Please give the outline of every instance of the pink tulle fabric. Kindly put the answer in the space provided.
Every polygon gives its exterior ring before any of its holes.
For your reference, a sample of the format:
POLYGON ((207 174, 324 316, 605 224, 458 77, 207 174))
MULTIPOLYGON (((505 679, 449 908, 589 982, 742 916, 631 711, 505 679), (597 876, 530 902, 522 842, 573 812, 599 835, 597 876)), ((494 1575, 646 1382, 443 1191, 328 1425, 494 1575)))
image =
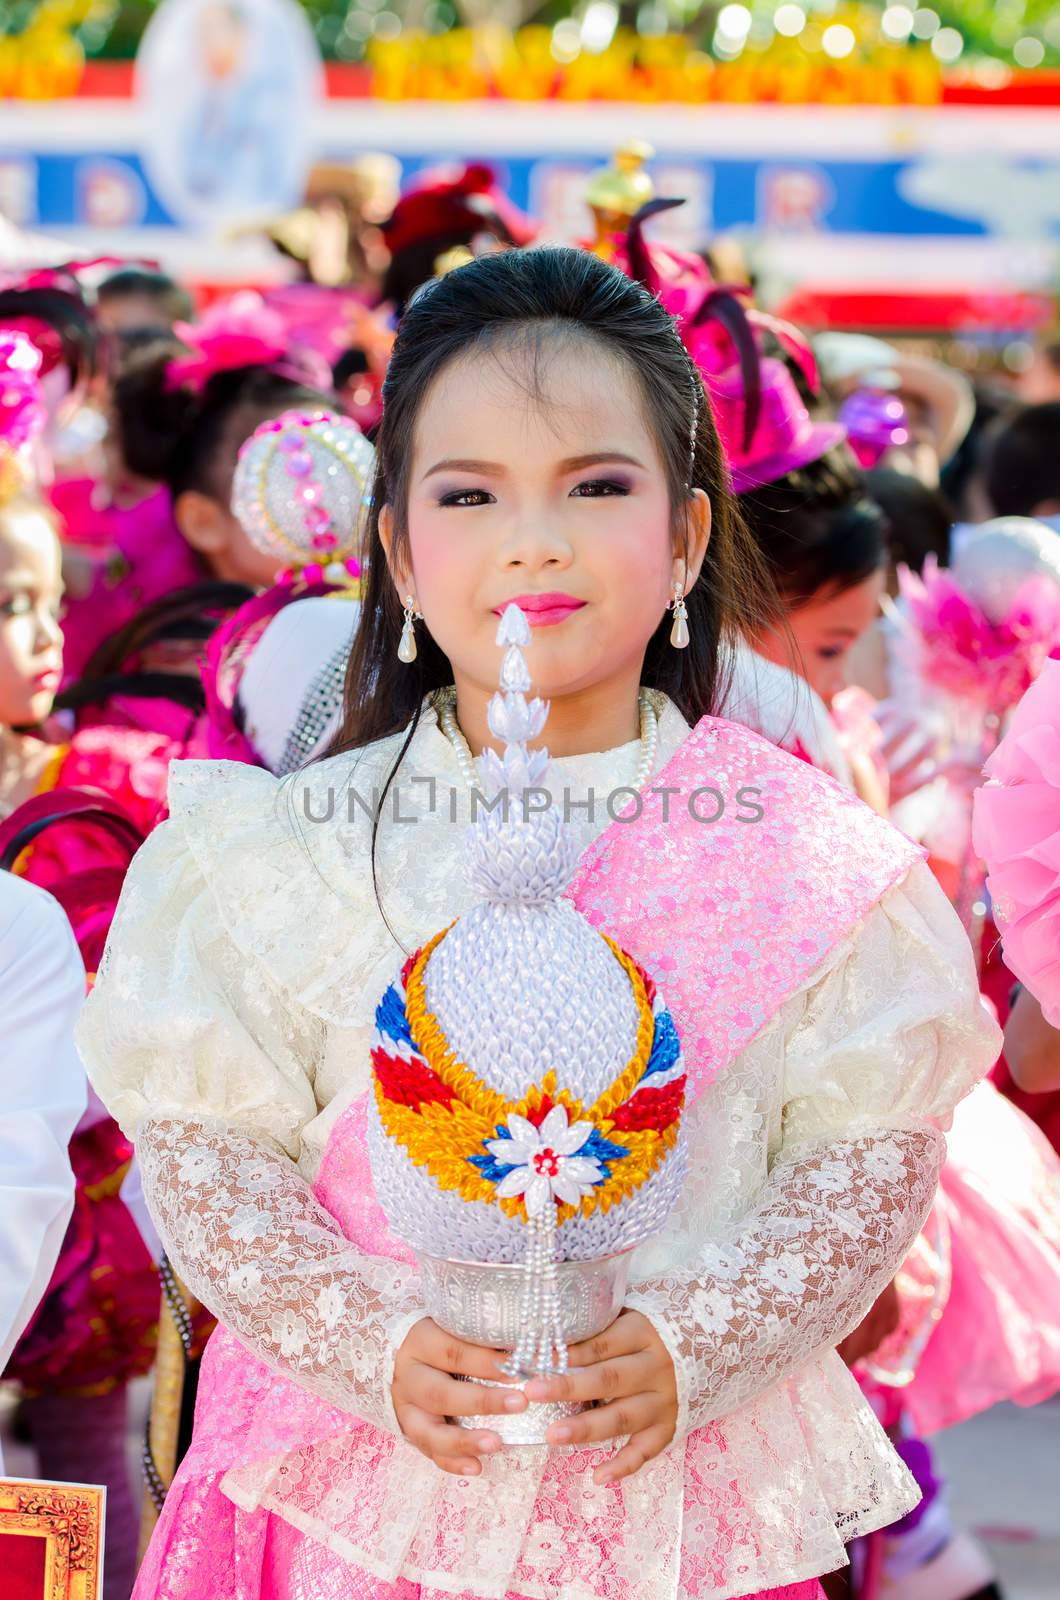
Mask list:
MULTIPOLYGON (((746 729, 708 717, 694 730, 658 779, 636 825, 615 821, 584 855, 572 892, 579 909, 661 977, 700 1070, 699 1084, 715 1078, 923 853, 830 779, 782 755, 746 729), (770 802, 761 824, 718 821, 710 882, 702 881, 702 822, 661 794, 665 785, 686 797, 706 770, 724 790, 728 773, 747 774, 749 761, 770 802), (726 949, 705 948, 702 929, 718 915, 718 903, 727 906, 726 949), (747 976, 752 966, 760 978, 752 998, 747 976)), ((224 1328, 217 1329, 202 1363, 193 1443, 177 1475, 140 1575, 134 1600, 277 1600, 286 1596, 371 1595, 374 1600, 443 1600, 442 1591, 374 1580, 336 1553, 317 1553, 307 1533, 296 1531, 308 1493, 316 1507, 324 1488, 312 1479, 316 1458, 333 1463, 341 1445, 343 1482, 359 1485, 335 1542, 368 1544, 397 1441, 326 1403, 257 1360, 224 1328), (272 1513, 258 1503, 243 1506, 242 1471, 268 1479, 268 1496, 292 1528, 275 1528, 272 1513), (315 1447, 333 1441, 328 1457, 315 1447), (309 1562, 310 1577, 293 1575, 309 1562)), ((366 1152, 366 1095, 343 1112, 332 1131, 315 1189, 348 1238, 367 1254, 407 1261, 409 1253, 391 1236, 375 1195, 366 1152)), ((711 1590, 710 1549, 697 1550, 695 1537, 741 1539, 747 1531, 733 1526, 718 1534, 717 1455, 725 1451, 723 1425, 692 1433, 684 1445, 682 1592, 690 1596, 711 1590)), ((599 1450, 555 1457, 545 1473, 538 1504, 569 1503, 577 1478, 607 1453, 599 1450)), ((624 1511, 619 1497, 594 1523, 594 1538, 603 1549, 620 1538, 624 1511)), ((816 1586, 803 1584, 780 1595, 815 1596, 816 1586)))
POLYGON ((1013 713, 1007 732, 985 768, 989 783, 974 796, 973 840, 977 854, 986 862, 995 918, 1002 932, 1006 965, 1037 999, 1049 1024, 1060 1027, 1060 660, 1047 662, 1013 713))
MULTIPOLYGON (((1002 1400, 1032 1406, 1060 1390, 1060 1159, 1034 1124, 985 1080, 956 1108, 935 1208, 922 1234, 921 1262, 929 1255, 935 1272, 934 1294, 916 1295, 917 1315, 908 1319, 904 1338, 915 1376, 899 1392, 905 1413, 919 1435, 928 1436, 979 1414, 1002 1400)), ((902 1295, 915 1296, 916 1261, 898 1277, 902 1295)), ((901 1354, 891 1347, 895 1366, 902 1366, 901 1354)))
POLYGON ((41 353, 24 333, 5 327, 0 333, 0 439, 12 451, 19 451, 39 438, 47 423, 47 412, 40 383, 41 353))

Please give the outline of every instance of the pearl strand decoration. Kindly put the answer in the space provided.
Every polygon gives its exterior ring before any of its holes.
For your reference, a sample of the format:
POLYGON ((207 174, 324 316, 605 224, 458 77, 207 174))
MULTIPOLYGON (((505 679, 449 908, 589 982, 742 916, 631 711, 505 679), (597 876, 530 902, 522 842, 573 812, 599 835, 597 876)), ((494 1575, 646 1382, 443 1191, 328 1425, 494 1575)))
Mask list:
POLYGON ((569 1370, 569 1352, 564 1336, 555 1257, 555 1205, 549 1205, 543 1214, 528 1221, 529 1238, 525 1263, 525 1277, 519 1319, 519 1331, 516 1346, 499 1369, 507 1376, 524 1382, 533 1377, 562 1375, 569 1370))
MULTIPOLYGON (((643 789, 654 773, 658 746, 658 718, 650 692, 642 688, 638 696, 641 748, 636 771, 629 787, 639 792, 643 789)), ((478 790, 482 786, 475 759, 465 737, 456 720, 455 697, 450 690, 437 704, 439 727, 453 747, 459 768, 469 790, 478 790)))

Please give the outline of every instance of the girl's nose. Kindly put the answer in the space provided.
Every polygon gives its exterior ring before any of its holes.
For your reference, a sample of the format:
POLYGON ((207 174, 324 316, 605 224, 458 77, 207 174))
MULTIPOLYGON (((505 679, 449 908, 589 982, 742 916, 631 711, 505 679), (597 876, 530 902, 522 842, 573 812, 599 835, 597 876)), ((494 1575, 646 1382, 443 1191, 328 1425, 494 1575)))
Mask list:
POLYGON ((569 566, 573 558, 573 548, 561 527, 547 516, 540 514, 521 518, 511 528, 502 546, 501 558, 504 565, 525 567, 531 571, 547 567, 563 568, 569 566))
POLYGON ((42 652, 50 647, 58 647, 62 645, 63 635, 57 615, 51 610, 38 610, 37 617, 37 626, 36 645, 38 652, 42 652))

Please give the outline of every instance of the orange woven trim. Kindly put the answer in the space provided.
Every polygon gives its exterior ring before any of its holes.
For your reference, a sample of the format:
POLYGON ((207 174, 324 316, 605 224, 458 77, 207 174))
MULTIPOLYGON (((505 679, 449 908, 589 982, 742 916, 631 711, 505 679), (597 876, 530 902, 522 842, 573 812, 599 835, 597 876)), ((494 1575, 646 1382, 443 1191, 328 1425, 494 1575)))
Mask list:
MULTIPOLYGON (((527 1220, 523 1197, 497 1200, 496 1185, 483 1177, 468 1158, 484 1151, 485 1141, 495 1136, 495 1124, 455 1101, 448 1107, 438 1102, 427 1102, 416 1108, 388 1100, 377 1078, 373 1084, 381 1124, 386 1134, 404 1148, 413 1164, 426 1170, 444 1191, 459 1193, 464 1200, 498 1205, 505 1214, 527 1220)), ((580 1213, 589 1218, 598 1208, 606 1214, 610 1207, 633 1194, 653 1173, 678 1141, 679 1121, 662 1130, 623 1131, 615 1136, 629 1153, 616 1161, 610 1178, 583 1197, 578 1207, 563 1203, 557 1209, 558 1224, 580 1213)), ((564 1106, 571 1120, 577 1120, 569 1095, 544 1090, 555 1103, 564 1106)), ((522 1106, 535 1111, 543 1095, 536 1088, 522 1106)), ((605 1138, 612 1134, 613 1124, 609 1118, 595 1123, 605 1138)), ((520 1108, 512 1106, 507 1115, 520 1108)))

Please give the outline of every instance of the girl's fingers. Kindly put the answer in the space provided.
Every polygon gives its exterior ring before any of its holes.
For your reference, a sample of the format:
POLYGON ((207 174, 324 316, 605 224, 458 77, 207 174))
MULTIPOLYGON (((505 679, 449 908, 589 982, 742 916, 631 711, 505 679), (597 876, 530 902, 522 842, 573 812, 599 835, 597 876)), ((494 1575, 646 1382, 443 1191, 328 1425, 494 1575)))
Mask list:
POLYGON ((643 1394, 616 1401, 611 1404, 594 1408, 568 1420, 550 1426, 547 1433, 548 1444, 555 1446, 573 1445, 580 1446, 633 1435, 652 1426, 659 1413, 659 1401, 657 1395, 643 1394))
POLYGON ((527 1399, 532 1402, 612 1400, 619 1397, 641 1394, 650 1388, 651 1375, 655 1369, 650 1357, 640 1354, 606 1359, 595 1365, 582 1367, 552 1377, 531 1379, 526 1386, 527 1399))
POLYGON ((570 1367, 582 1367, 600 1364, 614 1357, 634 1354, 646 1347, 650 1326, 639 1313, 625 1310, 605 1332, 585 1342, 571 1346, 569 1353, 570 1367))
POLYGON ((593 1475, 594 1482, 601 1486, 610 1484, 632 1476, 665 1448, 674 1434, 672 1425, 656 1424, 632 1436, 616 1455, 596 1468, 593 1475))
POLYGON ((446 1473, 461 1477, 474 1477, 480 1475, 482 1470, 481 1463, 477 1458, 468 1457, 463 1459, 451 1458, 436 1459, 434 1464, 446 1473))
POLYGON ((457 1416, 515 1414, 525 1411, 528 1402, 523 1390, 506 1387, 485 1387, 469 1382, 463 1382, 418 1361, 405 1374, 402 1387, 403 1397, 427 1413, 436 1416, 457 1416))
POLYGON ((396 1413, 405 1438, 426 1456, 438 1463, 443 1461, 464 1462, 476 1460, 479 1456, 494 1454, 503 1447, 498 1435, 485 1430, 470 1431, 444 1421, 442 1417, 430 1414, 414 1404, 400 1406, 396 1413))
POLYGON ((499 1369, 499 1363, 504 1357, 504 1353, 487 1347, 474 1345, 447 1334, 430 1319, 425 1319, 413 1329, 407 1342, 410 1352, 418 1361, 447 1373, 464 1377, 506 1381, 499 1369))

